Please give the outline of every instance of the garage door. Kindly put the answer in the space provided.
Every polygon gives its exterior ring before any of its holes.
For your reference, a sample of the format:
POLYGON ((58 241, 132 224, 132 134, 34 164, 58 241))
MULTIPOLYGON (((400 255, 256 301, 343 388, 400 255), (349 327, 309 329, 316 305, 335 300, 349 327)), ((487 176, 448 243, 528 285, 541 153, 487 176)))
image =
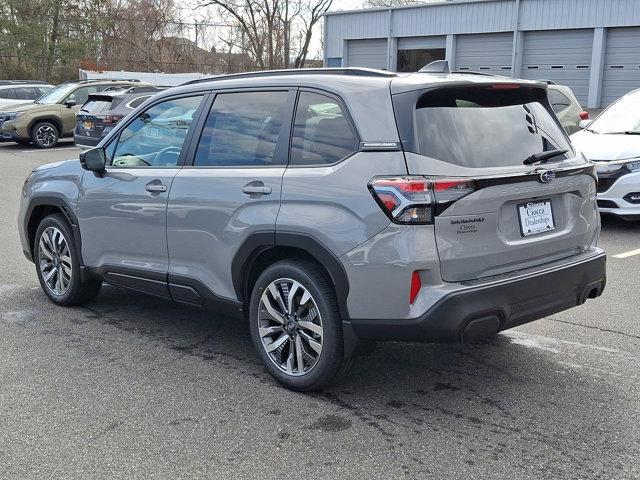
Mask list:
POLYGON ((608 29, 605 47, 605 54, 601 102, 603 107, 608 105, 620 97, 634 89, 640 88, 640 27, 614 28, 608 29))
POLYGON ((526 32, 524 36, 522 74, 522 78, 537 80, 548 80, 570 87, 581 105, 586 105, 588 96, 591 58, 593 41, 593 30, 563 30, 526 32))
POLYGON ((387 39, 368 39, 366 40, 351 40, 348 42, 347 61, 348 66, 374 68, 383 69, 387 68, 387 39))
POLYGON ((509 75, 511 67, 513 37, 513 33, 505 32, 506 33, 483 34, 476 34, 458 35, 456 43, 456 69, 463 71, 467 70, 478 71, 503 75, 509 75))

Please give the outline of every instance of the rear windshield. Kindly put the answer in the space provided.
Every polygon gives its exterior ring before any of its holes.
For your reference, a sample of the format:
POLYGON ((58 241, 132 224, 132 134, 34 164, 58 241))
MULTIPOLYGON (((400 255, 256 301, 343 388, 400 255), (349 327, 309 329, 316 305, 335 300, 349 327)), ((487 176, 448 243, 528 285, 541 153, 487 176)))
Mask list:
POLYGON ((548 103, 545 90, 538 88, 524 88, 508 85, 506 89, 492 86, 447 88, 431 91, 421 96, 416 104, 415 129, 417 153, 456 165, 474 168, 522 165, 523 160, 535 153, 560 149, 569 151, 568 156, 559 156, 556 161, 571 156, 572 149, 564 132, 547 109, 548 103))
POLYGON ((81 108, 82 112, 90 113, 94 114, 101 113, 108 111, 111 107, 111 100, 101 99, 89 99, 81 108))

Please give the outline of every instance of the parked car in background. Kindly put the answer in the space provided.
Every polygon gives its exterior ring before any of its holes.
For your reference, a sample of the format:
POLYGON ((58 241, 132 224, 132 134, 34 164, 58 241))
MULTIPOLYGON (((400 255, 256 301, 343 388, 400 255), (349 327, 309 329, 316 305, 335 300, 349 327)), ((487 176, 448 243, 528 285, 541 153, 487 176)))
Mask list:
POLYGON ((592 121, 585 121, 580 124, 585 129, 570 136, 573 144, 590 160, 596 163, 596 171, 599 180, 597 190, 597 202, 600 212, 615 215, 624 219, 635 220, 640 219, 640 88, 622 97, 611 105, 592 121))
POLYGON ((42 81, 19 80, 0 80, 0 109, 10 105, 16 105, 28 103, 32 103, 40 97, 49 92, 55 87, 42 81))
POLYGON ((134 86, 136 87, 118 88, 112 87, 99 93, 90 94, 87 101, 82 105, 76 116, 76 126, 74 132, 74 140, 76 145, 83 149, 95 147, 114 127, 125 116, 162 89, 151 86, 134 86))
POLYGON ((23 251, 34 263, 43 292, 58 305, 76 305, 95 298, 103 281, 181 302, 247 316, 258 356, 275 379, 295 390, 317 390, 346 372, 354 355, 378 340, 454 342, 487 336, 568 309, 600 295, 605 287, 605 254, 597 245, 600 226, 595 200, 596 182, 592 164, 576 153, 556 117, 551 114, 545 85, 500 77, 447 73, 439 62, 426 72, 406 75, 367 69, 311 69, 232 75, 184 85, 159 93, 120 122, 99 147, 80 153, 80 160, 44 165, 33 171, 22 188, 19 225, 23 251))
POLYGON ((67 82, 59 85, 41 97, 34 103, 22 105, 11 105, 3 108, 0 112, 0 141, 27 144, 32 143, 39 148, 49 148, 57 144, 60 137, 71 136, 76 125, 76 114, 80 107, 88 98, 89 94, 101 91, 109 87, 143 85, 135 80, 84 80, 67 82))
POLYGON ((589 118, 589 113, 583 110, 570 87, 556 84, 555 82, 547 81, 549 102, 566 132, 570 135, 580 130, 579 122, 589 118))

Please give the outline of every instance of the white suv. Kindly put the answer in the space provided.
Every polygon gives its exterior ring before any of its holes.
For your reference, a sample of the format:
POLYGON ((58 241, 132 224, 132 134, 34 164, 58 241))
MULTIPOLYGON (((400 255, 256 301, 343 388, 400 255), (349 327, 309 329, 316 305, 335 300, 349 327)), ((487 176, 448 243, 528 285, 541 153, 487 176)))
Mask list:
POLYGON ((0 81, 0 108, 10 105, 32 103, 41 96, 53 89, 52 85, 43 82, 35 81, 8 80, 4 81, 0 81))
POLYGON ((598 176, 597 203, 601 213, 612 214, 627 220, 640 220, 640 89, 625 95, 605 110, 592 122, 581 122, 583 130, 571 136, 572 143, 590 160, 596 164, 596 171, 598 176))

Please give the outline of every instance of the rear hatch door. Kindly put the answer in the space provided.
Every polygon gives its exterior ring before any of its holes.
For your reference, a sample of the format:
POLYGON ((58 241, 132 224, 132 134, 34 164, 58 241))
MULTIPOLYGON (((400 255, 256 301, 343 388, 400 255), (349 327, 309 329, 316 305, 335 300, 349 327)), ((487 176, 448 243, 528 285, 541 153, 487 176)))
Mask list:
POLYGON ((441 197, 447 200, 437 205, 434 220, 436 241, 443 280, 460 282, 501 275, 579 254, 592 246, 599 230, 599 219, 595 202, 595 182, 592 165, 581 156, 577 156, 549 104, 544 86, 502 82, 439 88, 397 95, 396 114, 412 108, 413 130, 403 135, 408 171, 410 175, 424 175, 439 181, 434 185, 448 185, 445 179, 452 179, 453 188, 441 197), (456 196, 455 179, 471 180, 472 189, 466 189, 456 196), (413 94, 415 101, 407 100, 413 94))
POLYGON ((76 135, 100 138, 102 136, 104 129, 114 123, 109 114, 109 112, 117 106, 121 100, 121 96, 103 95, 95 94, 89 96, 88 100, 82 106, 76 116, 76 126, 75 133, 76 135))

